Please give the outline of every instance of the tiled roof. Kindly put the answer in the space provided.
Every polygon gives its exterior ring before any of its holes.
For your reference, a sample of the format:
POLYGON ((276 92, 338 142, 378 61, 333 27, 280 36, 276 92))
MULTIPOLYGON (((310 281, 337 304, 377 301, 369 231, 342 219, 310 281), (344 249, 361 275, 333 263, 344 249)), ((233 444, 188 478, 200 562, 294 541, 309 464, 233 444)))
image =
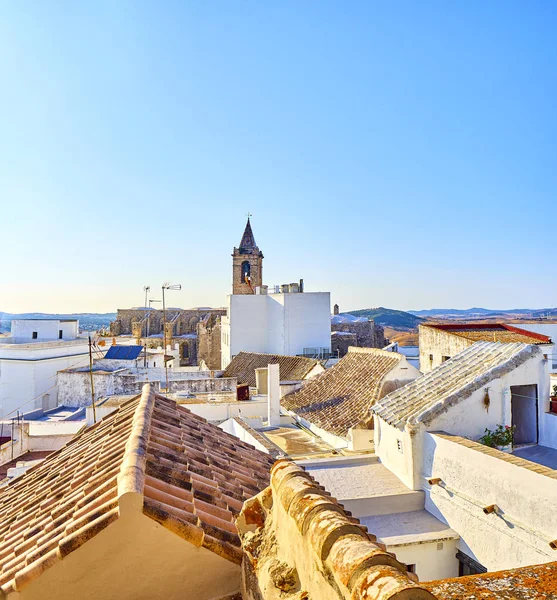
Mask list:
POLYGON ((382 395, 384 378, 404 357, 400 354, 372 348, 351 348, 346 355, 334 366, 310 380, 299 390, 283 397, 282 402, 283 407, 322 429, 345 438, 349 429, 359 424, 367 418, 370 408, 382 395))
POLYGON ((429 324, 421 325, 421 327, 429 327, 465 338, 474 342, 481 341, 508 343, 547 344, 551 343, 551 339, 547 336, 509 325, 501 323, 476 324, 457 323, 453 324, 429 324))
POLYGON ((415 424, 422 421, 427 425, 436 417, 491 381, 508 373, 541 351, 535 346, 518 343, 506 344, 487 342, 478 342, 443 363, 428 373, 385 397, 372 408, 372 412, 379 416, 390 424, 402 429, 406 423, 415 424))
POLYGON ((0 482, 7 477, 8 468, 9 469, 17 466, 17 463, 24 461, 24 462, 28 462, 37 460, 41 460, 45 458, 53 452, 51 451, 29 451, 26 453, 21 455, 6 463, 0 466, 0 482))
POLYGON ((198 547, 204 547, 229 560, 239 564, 241 557, 240 543, 233 521, 245 501, 267 485, 272 458, 240 441, 173 402, 152 392, 146 385, 142 395, 122 404, 118 410, 83 432, 61 449, 11 483, 0 492, 0 589, 5 592, 18 589, 75 550, 119 517, 123 506, 119 500, 133 492, 143 498, 143 513, 198 547))
POLYGON ((522 567, 515 569, 470 576, 428 582, 421 585, 431 592, 440 600, 557 600, 557 562, 538 565, 522 567))
POLYGON ((261 353, 241 352, 234 357, 224 372, 223 377, 238 377, 238 384, 248 384, 251 388, 256 386, 255 368, 264 368, 271 364, 279 364, 279 376, 281 381, 301 381, 320 361, 304 357, 282 355, 261 353))
MULTIPOLYGON (((337 598, 341 600, 434 600, 434 596, 416 581, 415 577, 407 572, 407 568, 355 518, 302 468, 288 459, 280 459, 272 466, 270 486, 255 497, 245 503, 237 521, 246 557, 246 570, 252 569, 262 597, 279 597, 275 588, 284 590, 297 589, 296 598, 337 598), (273 595, 265 593, 270 587, 273 595)), ((283 595, 294 598, 294 594, 283 595)))

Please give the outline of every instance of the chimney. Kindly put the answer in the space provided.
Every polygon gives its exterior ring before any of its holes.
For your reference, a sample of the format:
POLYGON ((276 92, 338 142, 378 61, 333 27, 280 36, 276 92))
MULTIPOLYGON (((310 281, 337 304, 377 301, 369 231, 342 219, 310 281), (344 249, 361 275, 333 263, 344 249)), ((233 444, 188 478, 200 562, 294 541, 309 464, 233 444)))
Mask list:
POLYGON ((304 280, 302 279, 300 279, 299 284, 299 292, 302 293, 304 292, 304 280))
POLYGON ((269 364, 267 368, 267 379, 268 401, 268 426, 280 426, 280 387, 279 364, 269 364))
POLYGON ((339 313, 339 306, 340 305, 336 304, 334 306, 334 315, 338 315, 339 313))

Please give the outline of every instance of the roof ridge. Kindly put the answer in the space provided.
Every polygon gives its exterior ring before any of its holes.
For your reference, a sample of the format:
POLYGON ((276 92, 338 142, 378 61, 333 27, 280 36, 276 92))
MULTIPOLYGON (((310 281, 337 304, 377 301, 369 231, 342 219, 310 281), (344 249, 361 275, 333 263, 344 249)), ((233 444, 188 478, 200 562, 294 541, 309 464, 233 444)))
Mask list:
POLYGON ((511 370, 527 361, 540 350, 535 345, 525 345, 515 353, 505 355, 504 362, 492 366, 468 383, 446 397, 442 406, 435 405, 415 416, 412 420, 414 422, 429 422, 443 410, 447 406, 451 406, 453 402, 458 402, 460 395, 468 395, 476 391, 491 381, 507 374, 511 370))
POLYGON ((155 395, 151 390, 150 383, 143 386, 141 397, 133 416, 130 434, 126 444, 121 466, 117 479, 117 490, 119 499, 126 494, 135 493, 143 496, 145 481, 145 473, 147 446, 149 440, 151 421, 155 400, 155 395))
POLYGON ((521 343, 477 342, 447 361, 403 387, 382 398, 371 408, 372 412, 401 430, 407 424, 415 425, 420 422, 429 423, 434 418, 456 403, 465 396, 477 390, 490 381, 509 372, 540 352, 539 346, 521 343), (472 367, 481 363, 483 370, 462 384, 461 379, 466 377, 472 367), (422 400, 418 403, 410 402, 419 394, 422 400))
POLYGON ((391 351, 386 350, 381 348, 361 347, 357 346, 348 346, 348 353, 376 354, 377 355, 385 356, 401 359, 406 357, 402 354, 397 352, 391 351))
POLYGON ((282 358, 292 358, 305 360, 309 360, 315 362, 319 360, 310 357, 286 354, 273 353, 259 352, 244 351, 240 351, 237 356, 241 355, 241 354, 245 355, 264 356, 274 356, 282 358))

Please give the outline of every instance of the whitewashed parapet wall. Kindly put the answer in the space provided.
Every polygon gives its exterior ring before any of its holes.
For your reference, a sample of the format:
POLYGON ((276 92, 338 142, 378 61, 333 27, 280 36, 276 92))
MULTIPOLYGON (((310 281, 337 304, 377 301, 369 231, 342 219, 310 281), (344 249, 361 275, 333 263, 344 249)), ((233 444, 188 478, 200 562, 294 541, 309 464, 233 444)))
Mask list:
POLYGON ((490 571, 512 568, 557 560, 557 551, 550 543, 557 540, 557 512, 554 507, 557 496, 557 471, 552 470, 485 446, 445 434, 425 433, 424 438, 424 460, 421 484, 426 493, 426 509, 439 518, 460 534, 458 548, 482 564, 490 571), (488 507, 491 512, 483 512, 488 507))

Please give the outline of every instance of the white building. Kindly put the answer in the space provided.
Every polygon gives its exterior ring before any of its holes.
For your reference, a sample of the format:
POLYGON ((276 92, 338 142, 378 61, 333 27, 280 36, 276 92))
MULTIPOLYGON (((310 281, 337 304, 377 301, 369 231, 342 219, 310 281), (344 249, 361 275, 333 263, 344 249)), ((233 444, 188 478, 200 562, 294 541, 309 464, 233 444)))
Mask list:
POLYGON ((12 320, 11 336, 0 338, 0 419, 16 415, 16 411, 25 412, 38 408, 46 410, 56 406, 58 393, 56 374, 59 370, 86 365, 89 359, 88 339, 78 337, 78 320, 36 319, 32 320, 12 320))
POLYGON ((540 347, 532 345, 479 342, 446 361, 435 369, 382 399, 371 409, 375 414, 375 448, 380 461, 411 490, 425 494, 425 509, 459 535, 456 547, 458 560, 464 573, 484 570, 493 571, 555 561, 557 545, 557 516, 553 508, 557 492, 557 416, 548 413, 549 397, 548 361, 540 347), (508 453, 478 443, 486 428, 493 431, 498 426, 516 426, 514 444, 508 453))
POLYGON ((225 369, 236 355, 243 351, 248 352, 295 356, 302 355, 327 358, 331 350, 330 296, 328 292, 305 292, 303 282, 286 284, 270 288, 263 284, 263 254, 257 245, 248 219, 239 247, 233 249, 233 270, 232 295, 228 295, 227 314, 221 318, 221 368, 225 369))
POLYGON ((553 354, 554 346, 549 336, 504 323, 447 323, 443 324, 427 323, 419 326, 419 347, 420 371, 427 373, 447 360, 478 342, 518 343, 538 345, 543 349, 543 353, 549 356, 553 354))
POLYGON ((222 345, 222 369, 226 368, 233 358, 242 351, 260 353, 287 355, 327 356, 330 352, 331 343, 330 324, 330 292, 293 292, 289 291, 269 294, 263 293, 248 295, 228 295, 227 316, 222 317, 221 335, 222 345))

